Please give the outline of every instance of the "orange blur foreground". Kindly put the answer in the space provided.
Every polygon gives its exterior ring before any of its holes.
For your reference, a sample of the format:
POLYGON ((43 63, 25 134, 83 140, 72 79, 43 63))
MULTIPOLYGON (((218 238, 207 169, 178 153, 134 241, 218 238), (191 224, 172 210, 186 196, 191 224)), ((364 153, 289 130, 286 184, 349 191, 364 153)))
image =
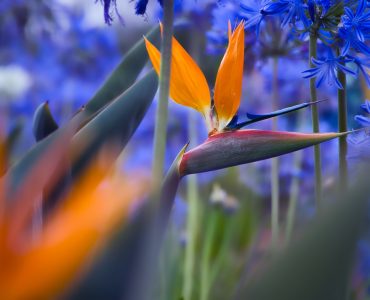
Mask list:
POLYGON ((148 182, 137 176, 125 177, 114 169, 100 166, 98 162, 91 165, 85 174, 62 201, 60 205, 48 216, 43 225, 36 234, 31 230, 34 211, 42 193, 30 180, 37 181, 38 176, 46 176, 40 173, 43 169, 40 165, 48 166, 51 162, 44 158, 31 170, 32 176, 27 177, 20 190, 27 186, 26 193, 16 193, 24 196, 8 200, 4 195, 6 183, 4 178, 0 179, 0 294, 2 300, 25 299, 49 299, 62 294, 86 267, 86 263, 90 261, 118 226, 126 220, 133 202, 144 195, 148 182))

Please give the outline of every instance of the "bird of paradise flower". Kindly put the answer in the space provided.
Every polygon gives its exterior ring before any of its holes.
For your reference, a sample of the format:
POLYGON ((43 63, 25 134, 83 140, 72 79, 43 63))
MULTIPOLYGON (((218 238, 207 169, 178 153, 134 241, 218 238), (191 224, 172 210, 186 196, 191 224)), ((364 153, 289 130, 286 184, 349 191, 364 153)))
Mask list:
MULTIPOLYGON (((229 22, 229 43, 217 74, 214 92, 214 106, 211 108, 211 100, 210 91, 205 76, 198 66, 191 57, 175 38, 172 39, 172 54, 170 86, 170 97, 179 104, 190 107, 200 112, 204 118, 210 135, 221 132, 225 129, 236 113, 239 107, 242 89, 243 66, 244 60, 244 24, 242 21, 233 33, 231 33, 231 26, 229 22)), ((159 75, 160 61, 160 52, 145 38, 146 45, 149 55, 151 61, 155 70, 159 75)))
MULTIPOLYGON (((170 97, 177 103, 195 109, 203 115, 208 131, 209 138, 200 145, 184 154, 179 164, 179 171, 181 176, 194 173, 209 171, 269 158, 281 155, 307 147, 344 135, 349 133, 330 133, 310 134, 262 130, 239 130, 243 127, 252 123, 301 109, 317 103, 317 102, 303 103, 267 114, 259 115, 246 113, 246 119, 239 123, 236 114, 239 108, 241 99, 244 57, 244 23, 242 20, 233 31, 229 21, 228 28, 228 45, 218 70, 215 83, 213 101, 211 101, 210 89, 203 73, 191 57, 175 38, 172 39, 172 51, 170 85, 170 97)), ((160 52, 149 40, 144 37, 148 54, 154 68, 159 75, 161 56, 160 52)))

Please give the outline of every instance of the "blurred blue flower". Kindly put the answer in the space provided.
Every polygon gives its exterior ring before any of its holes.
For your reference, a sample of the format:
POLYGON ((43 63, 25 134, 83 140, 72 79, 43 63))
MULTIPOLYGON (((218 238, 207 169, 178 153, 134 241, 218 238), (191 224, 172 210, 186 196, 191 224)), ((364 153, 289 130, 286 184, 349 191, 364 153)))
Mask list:
MULTIPOLYGON (((103 5, 104 11, 104 20, 107 25, 111 25, 113 20, 112 13, 112 7, 119 18, 121 21, 122 19, 118 11, 117 6, 116 0, 100 0, 100 3, 103 5)), ((95 0, 95 3, 99 1, 99 0, 95 0)))
POLYGON ((212 9, 212 27, 206 32, 207 42, 207 52, 213 54, 223 54, 228 41, 227 34, 228 27, 227 26, 229 20, 232 24, 236 24, 239 17, 238 13, 239 5, 237 1, 231 0, 226 0, 216 6, 212 9))
POLYGON ((348 30, 343 27, 340 27, 338 33, 338 37, 341 39, 342 45, 341 55, 343 56, 348 54, 349 50, 352 48, 356 51, 364 54, 368 56, 370 56, 370 47, 363 42, 364 41, 359 40, 357 34, 352 30, 348 30))
POLYGON ((370 67, 370 59, 368 58, 361 59, 361 58, 355 56, 349 55, 345 56, 357 67, 356 73, 362 75, 366 82, 368 87, 370 87, 370 76, 368 70, 370 67))
POLYGON ((294 24, 298 21, 300 21, 307 27, 310 23, 306 15, 306 11, 308 10, 308 5, 304 1, 300 0, 278 0, 276 1, 268 1, 262 9, 260 14, 267 15, 281 15, 282 19, 281 25, 284 26, 289 23, 294 24))
POLYGON ((362 104, 361 107, 366 113, 370 114, 370 101, 366 99, 365 101, 366 102, 362 104))
POLYGON ((361 126, 366 127, 370 127, 370 118, 368 117, 366 117, 361 115, 356 115, 354 118, 361 126))
MULTIPOLYGON (((112 14, 112 10, 114 10, 116 15, 117 15, 121 23, 123 23, 123 20, 117 8, 117 0, 95 0, 95 3, 99 1, 103 5, 104 11, 104 18, 105 22, 107 25, 111 25, 113 20, 112 14)), ((147 7, 149 0, 137 0, 135 6, 135 13, 138 15, 144 15, 146 12, 147 7)), ((163 0, 158 0, 159 6, 163 6, 163 0)))
MULTIPOLYGON (((354 118, 357 123, 364 127, 370 127, 370 118, 369 116, 357 115, 354 118)), ((368 100, 367 100, 361 105, 361 109, 362 109, 368 114, 370 114, 370 101, 368 100)))
POLYGON ((358 3, 357 9, 354 14, 349 6, 344 8, 345 13, 342 17, 342 25, 345 30, 353 31, 356 35, 357 39, 362 42, 366 41, 365 40, 365 34, 369 31, 370 25, 370 12, 366 12, 367 5, 365 0, 359 0, 358 3))
POLYGON ((338 89, 343 89, 342 85, 338 79, 338 71, 340 70, 347 74, 351 75, 356 76, 356 73, 352 70, 345 66, 345 63, 352 62, 352 60, 341 56, 335 57, 332 50, 328 49, 327 53, 328 53, 327 57, 323 59, 319 59, 311 58, 312 62, 316 67, 307 70, 303 72, 305 78, 309 78, 316 77, 317 79, 316 83, 316 87, 319 87, 325 80, 330 85, 334 83, 338 89))
POLYGON ((240 16, 246 20, 245 24, 245 28, 255 28, 258 36, 260 27, 262 21, 266 15, 262 13, 262 11, 267 2, 266 0, 260 1, 241 0, 243 1, 240 3, 241 13, 240 11, 240 16))

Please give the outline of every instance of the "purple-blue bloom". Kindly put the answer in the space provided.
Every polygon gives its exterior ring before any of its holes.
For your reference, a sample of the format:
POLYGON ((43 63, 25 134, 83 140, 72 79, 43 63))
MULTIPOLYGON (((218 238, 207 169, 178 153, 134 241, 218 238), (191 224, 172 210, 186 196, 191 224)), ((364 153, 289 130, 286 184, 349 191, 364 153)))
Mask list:
MULTIPOLYGON (((357 123, 362 126, 365 127, 370 127, 370 118, 369 116, 357 115, 354 118, 357 123)), ((364 110, 366 114, 370 114, 370 101, 368 100, 367 100, 361 105, 361 109, 363 109, 364 110)))
MULTIPOLYGON (((103 6, 104 10, 104 20, 107 25, 111 25, 113 20, 111 9, 113 7, 118 17, 121 19, 120 15, 117 9, 117 5, 116 0, 100 0, 100 2, 103 6)), ((98 0, 97 0, 94 2, 98 2, 98 0)))
POLYGON ((245 24, 245 28, 249 28, 254 27, 256 28, 257 35, 259 34, 259 30, 261 23, 266 15, 262 13, 262 10, 267 3, 267 1, 249 1, 243 0, 240 4, 241 11, 240 16, 246 20, 245 24))
POLYGON ((342 17, 343 28, 346 30, 353 31, 356 35, 357 39, 362 42, 366 41, 365 40, 365 35, 368 31, 370 26, 370 11, 366 12, 366 0, 359 0, 358 3, 357 9, 355 13, 353 13, 351 7, 344 7, 345 13, 342 17))
POLYGON ((223 54, 228 41, 227 34, 227 25, 230 20, 231 24, 235 24, 239 16, 238 14, 239 6, 236 2, 232 0, 228 0, 214 7, 212 11, 212 25, 211 29, 207 31, 206 35, 207 39, 207 52, 213 54, 223 54))
POLYGON ((305 1, 299 0, 280 0, 276 1, 270 1, 262 8, 261 13, 264 15, 282 15, 282 27, 290 23, 294 24, 298 21, 301 21, 306 27, 309 25, 309 21, 306 15, 306 11, 308 10, 308 5, 303 2, 305 1))
POLYGON ((356 72, 357 74, 361 74, 365 80, 368 86, 369 88, 370 86, 370 76, 368 70, 370 67, 370 63, 369 58, 366 58, 362 59, 358 57, 350 55, 347 55, 346 57, 351 60, 352 63, 356 65, 357 69, 356 72))
POLYGON ((354 118, 361 126, 366 127, 370 127, 370 118, 368 117, 366 117, 361 115, 356 115, 354 118))
POLYGON ((341 27, 338 32, 338 36, 341 40, 343 44, 341 52, 341 55, 347 55, 350 49, 351 48, 352 48, 356 51, 364 54, 368 56, 370 56, 370 47, 360 40, 358 38, 357 34, 352 30, 348 30, 343 27, 341 27))
POLYGON ((338 79, 338 72, 339 70, 351 75, 356 76, 356 73, 352 70, 345 66, 345 63, 352 62, 352 60, 341 56, 335 57, 331 49, 327 50, 328 55, 326 58, 320 59, 311 58, 312 62, 315 66, 315 67, 307 70, 303 72, 305 78, 309 78, 316 77, 317 79, 316 83, 316 87, 318 87, 325 81, 330 85, 334 83, 339 89, 343 89, 342 85, 338 79))
POLYGON ((362 104, 361 107, 366 113, 370 114, 370 102, 367 98, 365 101, 366 102, 362 104))

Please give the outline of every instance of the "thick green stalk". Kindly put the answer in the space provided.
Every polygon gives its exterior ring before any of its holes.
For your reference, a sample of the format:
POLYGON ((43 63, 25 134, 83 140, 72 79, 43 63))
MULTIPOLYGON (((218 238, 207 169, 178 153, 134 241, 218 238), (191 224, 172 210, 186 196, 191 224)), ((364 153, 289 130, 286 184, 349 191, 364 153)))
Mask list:
MULTIPOLYGON (((338 132, 347 132, 347 114, 346 91, 346 76, 344 72, 339 70, 338 73, 338 80, 343 85, 343 89, 337 89, 338 113, 338 132)), ((339 140, 339 165, 340 187, 341 191, 344 192, 346 191, 348 176, 347 165, 346 160, 347 150, 347 146, 346 137, 340 137, 339 140)), ((337 51, 337 55, 339 55, 339 48, 337 51)))
MULTIPOLYGON (((279 160, 277 157, 271 159, 271 216, 272 238, 272 246, 275 247, 277 246, 279 235, 279 160)), ((279 89, 278 84, 278 58, 274 56, 273 62, 272 97, 272 111, 277 110, 278 108, 279 89)), ((272 129, 277 131, 278 127, 277 118, 272 118, 272 129)))
MULTIPOLYGON (((321 154, 320 145, 314 145, 314 157, 315 179, 315 192, 317 208, 320 206, 322 195, 322 185, 321 162, 321 154)), ((317 58, 317 37, 316 33, 311 33, 309 41, 309 64, 310 68, 314 67, 313 62, 312 64, 311 58, 317 58)), ((312 122, 313 132, 316 133, 320 132, 319 123, 318 105, 313 105, 311 110, 312 112, 312 122)), ((316 78, 312 77, 310 80, 310 94, 312 102, 317 101, 316 78)))
MULTIPOLYGON (((192 299, 195 261, 196 247, 196 243, 198 234, 199 226, 199 210, 200 208, 197 179, 197 175, 193 174, 188 177, 187 186, 188 213, 187 216, 187 226, 186 230, 187 236, 187 240, 185 252, 184 272, 184 276, 183 295, 184 299, 192 299)), ((196 117, 195 112, 191 111, 189 113, 189 123, 188 127, 189 131, 189 138, 192 144, 196 144, 197 138, 197 134, 196 117)))
POLYGON ((153 168, 152 172, 153 178, 154 189, 157 190, 160 183, 163 178, 164 163, 166 142, 167 136, 166 132, 167 128, 168 110, 169 85, 170 79, 171 58, 172 48, 173 25, 174 13, 174 0, 163 0, 163 7, 164 14, 163 23, 163 36, 161 46, 161 60, 159 80, 159 99, 156 113, 156 117, 154 137, 154 149, 153 168))

